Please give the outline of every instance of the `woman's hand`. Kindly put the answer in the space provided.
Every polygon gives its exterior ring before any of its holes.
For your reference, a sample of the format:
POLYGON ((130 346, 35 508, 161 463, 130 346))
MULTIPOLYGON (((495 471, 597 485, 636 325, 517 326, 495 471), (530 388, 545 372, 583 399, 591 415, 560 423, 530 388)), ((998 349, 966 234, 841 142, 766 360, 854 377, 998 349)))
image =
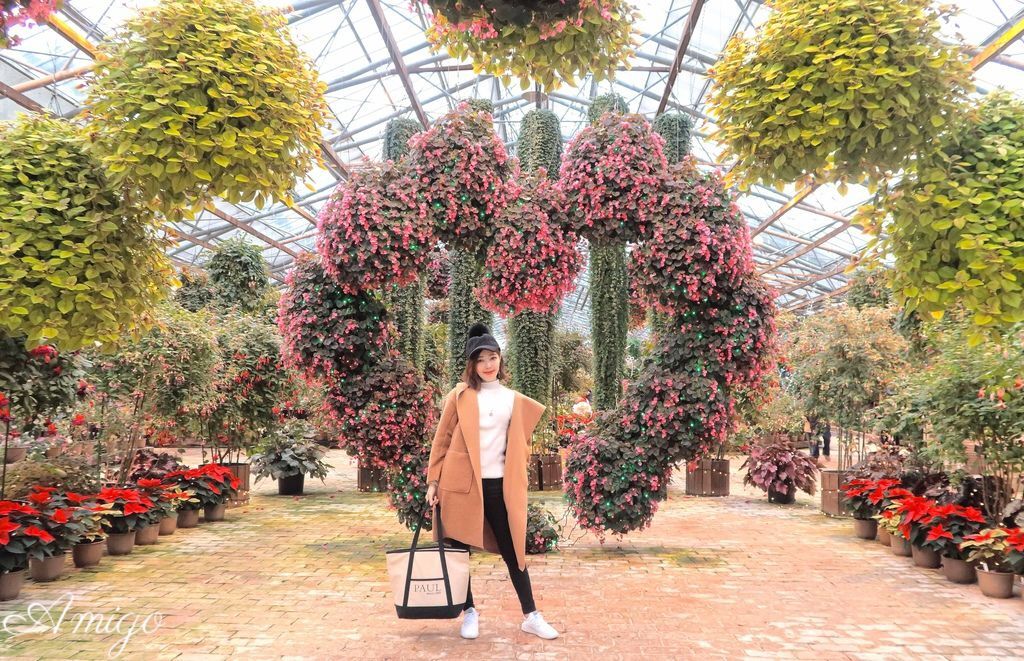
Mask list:
POLYGON ((439 499, 437 495, 437 482, 431 482, 428 486, 426 494, 426 502, 430 507, 434 507, 438 503, 439 499))

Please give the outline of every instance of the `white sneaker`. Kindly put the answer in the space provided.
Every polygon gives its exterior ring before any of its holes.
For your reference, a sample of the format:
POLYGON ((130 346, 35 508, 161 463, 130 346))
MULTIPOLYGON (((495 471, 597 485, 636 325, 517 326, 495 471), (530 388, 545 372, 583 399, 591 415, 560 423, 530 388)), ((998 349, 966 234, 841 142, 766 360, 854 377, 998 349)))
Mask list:
POLYGON ((472 607, 464 611, 463 619, 460 631, 461 637, 465 639, 476 639, 479 635, 479 619, 478 612, 472 607))
POLYGON ((543 639, 549 640, 557 638, 559 634, 553 627, 546 622, 539 611, 534 611, 525 617, 521 627, 522 631, 533 634, 543 639))

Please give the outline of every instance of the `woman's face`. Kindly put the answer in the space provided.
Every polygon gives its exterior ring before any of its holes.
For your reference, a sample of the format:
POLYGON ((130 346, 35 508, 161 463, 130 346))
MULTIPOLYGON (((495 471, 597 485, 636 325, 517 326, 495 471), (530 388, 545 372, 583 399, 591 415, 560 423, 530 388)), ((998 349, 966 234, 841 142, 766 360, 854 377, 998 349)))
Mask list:
POLYGON ((484 349, 478 355, 476 359, 476 372, 482 381, 494 381, 497 377, 500 365, 501 358, 499 353, 490 350, 484 349))

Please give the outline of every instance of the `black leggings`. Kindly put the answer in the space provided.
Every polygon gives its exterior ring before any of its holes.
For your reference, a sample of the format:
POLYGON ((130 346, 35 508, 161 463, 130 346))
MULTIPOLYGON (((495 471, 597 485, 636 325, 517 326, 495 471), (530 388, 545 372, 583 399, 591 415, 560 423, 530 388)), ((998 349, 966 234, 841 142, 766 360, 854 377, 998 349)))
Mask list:
MULTIPOLYGON (((503 496, 503 478, 482 479, 483 491, 484 516, 490 526, 501 554, 507 566, 511 580, 520 602, 523 614, 527 614, 536 610, 528 571, 519 569, 513 541, 508 522, 508 515, 503 496)), ((470 583, 468 588, 465 610, 475 606, 470 583)), ((469 545, 453 539, 446 540, 454 547, 469 550, 469 545)))

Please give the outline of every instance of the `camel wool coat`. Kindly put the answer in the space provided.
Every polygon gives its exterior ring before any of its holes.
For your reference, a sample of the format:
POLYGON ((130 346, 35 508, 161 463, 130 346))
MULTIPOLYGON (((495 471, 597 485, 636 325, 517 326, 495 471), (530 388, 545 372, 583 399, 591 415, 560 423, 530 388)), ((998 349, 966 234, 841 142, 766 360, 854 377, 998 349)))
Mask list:
MULTIPOLYGON (((478 393, 461 381, 445 398, 441 418, 432 443, 427 476, 428 482, 438 481, 438 496, 445 537, 495 553, 499 552, 493 533, 484 516, 480 459, 478 393)), ((546 407, 538 402, 516 391, 508 430, 503 485, 503 493, 519 568, 526 569, 526 539, 528 482, 527 465, 530 452, 530 438, 546 407)), ((438 528, 434 526, 434 539, 438 540, 438 528)))

